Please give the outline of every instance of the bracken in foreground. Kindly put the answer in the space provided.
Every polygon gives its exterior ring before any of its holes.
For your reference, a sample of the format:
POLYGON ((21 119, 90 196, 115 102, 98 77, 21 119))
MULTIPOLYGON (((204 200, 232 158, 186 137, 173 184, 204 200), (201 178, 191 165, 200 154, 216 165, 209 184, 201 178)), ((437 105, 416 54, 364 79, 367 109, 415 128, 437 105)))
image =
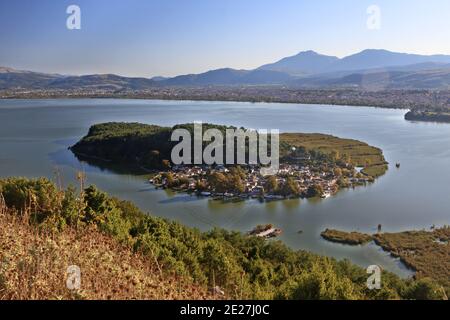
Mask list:
POLYGON ((39 232, 37 228, 31 226, 22 218, 7 214, 0 214, 0 257, 1 261, 0 276, 0 299, 210 299, 215 297, 208 294, 205 288, 196 286, 181 278, 160 273, 157 265, 148 258, 136 253, 109 237, 98 232, 95 227, 87 228, 78 231, 68 228, 64 232, 56 233, 39 232), (81 289, 76 291, 69 290, 66 285, 67 269, 69 265, 78 265, 81 270, 81 289))

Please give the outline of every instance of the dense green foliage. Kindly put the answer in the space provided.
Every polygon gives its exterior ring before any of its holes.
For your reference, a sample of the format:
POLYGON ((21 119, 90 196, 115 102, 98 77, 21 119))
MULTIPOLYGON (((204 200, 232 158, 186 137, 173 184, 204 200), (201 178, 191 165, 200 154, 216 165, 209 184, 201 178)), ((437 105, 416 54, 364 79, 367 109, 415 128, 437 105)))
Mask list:
MULTIPOLYGON (((112 122, 108 123, 96 124, 90 128, 88 134, 77 143, 70 149, 79 156, 108 161, 118 164, 124 164, 144 167, 148 169, 167 169, 170 164, 171 152, 177 141, 171 141, 171 136, 174 129, 185 129, 189 131, 194 138, 194 124, 182 124, 171 127, 165 127, 136 123, 122 123, 112 122)), ((206 124, 202 125, 203 132, 209 129, 217 129, 221 131, 224 137, 226 128, 237 128, 218 125, 206 124)), ((192 138, 192 152, 194 152, 194 139, 192 138)), ((203 141, 203 148, 208 144, 203 141)), ((195 155, 191 154, 192 160, 195 155)))
POLYGON ((407 120, 414 121, 418 121, 437 122, 450 123, 450 114, 448 108, 436 108, 436 110, 416 110, 410 111, 405 114, 405 119, 407 120))
POLYGON ((55 232, 62 232, 68 227, 82 228, 87 225, 96 226, 105 233, 120 240, 127 245, 154 258, 165 272, 172 272, 206 286, 220 286, 229 298, 284 299, 357 299, 440 298, 434 289, 435 283, 431 281, 418 283, 411 280, 402 280, 390 273, 383 273, 382 289, 370 291, 366 287, 367 273, 361 268, 353 265, 348 261, 340 261, 306 252, 292 250, 278 241, 269 241, 219 229, 214 229, 205 233, 184 226, 178 223, 149 215, 143 213, 131 203, 113 198, 91 186, 77 193, 73 188, 61 191, 46 179, 29 180, 18 178, 0 180, 0 190, 8 207, 14 207, 24 214, 31 214, 35 217, 34 222, 43 228, 49 228, 55 232), (32 199, 33 206, 30 213, 26 203, 32 199))
POLYGON ((170 141, 171 129, 157 126, 134 123, 106 123, 94 125, 90 128, 88 134, 79 142, 70 148, 81 157, 85 156, 118 163, 130 165, 145 166, 149 168, 163 168, 166 160, 170 159, 170 152, 174 144, 170 141))
POLYGON ((352 245, 359 245, 367 243, 373 240, 372 236, 363 233, 357 232, 346 232, 338 230, 331 229, 327 229, 321 233, 321 236, 328 241, 340 243, 352 245))

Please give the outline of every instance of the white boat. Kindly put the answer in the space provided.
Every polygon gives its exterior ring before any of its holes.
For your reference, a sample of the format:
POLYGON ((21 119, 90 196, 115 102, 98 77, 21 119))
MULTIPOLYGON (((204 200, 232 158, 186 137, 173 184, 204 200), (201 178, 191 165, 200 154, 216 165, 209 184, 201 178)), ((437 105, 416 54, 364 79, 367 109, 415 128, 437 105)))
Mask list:
POLYGON ((323 199, 327 199, 327 198, 331 197, 331 193, 327 192, 323 194, 321 198, 323 199))

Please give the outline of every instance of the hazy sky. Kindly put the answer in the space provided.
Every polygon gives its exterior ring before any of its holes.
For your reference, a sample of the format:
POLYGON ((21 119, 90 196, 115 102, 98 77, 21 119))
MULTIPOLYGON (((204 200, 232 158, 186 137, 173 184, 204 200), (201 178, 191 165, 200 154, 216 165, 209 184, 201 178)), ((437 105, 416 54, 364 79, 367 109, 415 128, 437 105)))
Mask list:
POLYGON ((442 53, 450 55, 450 0, 444 0, 198 0, 0 0, 0 65, 23 69, 67 74, 110 73, 132 76, 171 75, 202 72, 211 69, 226 67, 249 69, 306 50, 314 50, 325 54, 343 56, 369 48, 382 48, 395 51, 428 54, 442 53), (68 30, 66 26, 67 15, 66 10, 71 3, 81 7, 81 30, 68 30), (381 11, 381 25, 379 30, 372 30, 367 27, 367 8, 373 4, 378 5, 381 11))

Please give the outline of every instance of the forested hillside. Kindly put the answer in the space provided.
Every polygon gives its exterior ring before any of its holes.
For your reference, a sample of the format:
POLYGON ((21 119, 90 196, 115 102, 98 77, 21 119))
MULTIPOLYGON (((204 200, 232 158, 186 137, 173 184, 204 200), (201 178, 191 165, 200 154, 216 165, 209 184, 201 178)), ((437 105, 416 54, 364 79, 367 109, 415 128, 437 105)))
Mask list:
POLYGON ((419 281, 403 280, 390 273, 383 273, 381 290, 368 290, 366 286, 367 275, 365 270, 346 261, 339 261, 302 251, 293 251, 278 241, 269 241, 219 229, 204 233, 142 212, 132 204, 112 197, 92 186, 80 190, 72 187, 63 190, 45 178, 37 179, 12 178, 0 181, 1 203, 0 219, 1 241, 0 297, 45 299, 62 298, 147 298, 170 299, 175 297, 204 298, 208 289, 218 286, 226 298, 263 299, 434 299, 442 297, 436 284, 427 278, 419 281), (89 277, 80 293, 68 293, 60 284, 65 282, 64 276, 58 269, 63 264, 79 264, 87 275, 95 269, 99 276, 89 277), (123 285, 118 287, 109 285, 111 274, 123 285), (141 289, 131 288, 126 283, 144 283, 141 289), (49 290, 55 283, 60 283, 57 292, 49 290), (145 288, 155 286, 157 282, 159 287, 146 293, 145 288))

